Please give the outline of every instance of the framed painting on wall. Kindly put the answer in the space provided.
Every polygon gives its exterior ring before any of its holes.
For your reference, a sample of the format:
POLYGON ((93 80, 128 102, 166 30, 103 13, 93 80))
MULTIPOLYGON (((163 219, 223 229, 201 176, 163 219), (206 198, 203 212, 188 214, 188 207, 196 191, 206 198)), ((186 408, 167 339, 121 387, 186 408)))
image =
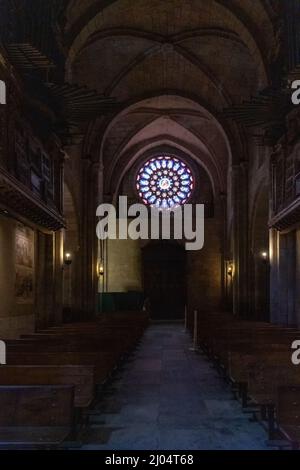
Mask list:
POLYGON ((15 237, 15 270, 16 274, 15 281, 15 295, 17 303, 25 303, 32 304, 34 301, 34 232, 30 229, 20 224, 18 224, 16 228, 15 237))

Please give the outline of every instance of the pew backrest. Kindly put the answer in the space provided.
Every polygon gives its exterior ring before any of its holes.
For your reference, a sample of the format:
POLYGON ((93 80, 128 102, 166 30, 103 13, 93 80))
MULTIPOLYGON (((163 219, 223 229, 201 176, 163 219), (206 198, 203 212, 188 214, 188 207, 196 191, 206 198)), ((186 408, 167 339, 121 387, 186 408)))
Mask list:
POLYGON ((10 426, 43 427, 62 427, 71 428, 73 424, 74 390, 73 386, 64 386, 0 386, 0 427, 10 426))
POLYGON ((11 385, 33 385, 37 386, 48 385, 69 385, 74 386, 74 406, 80 408, 85 408, 89 406, 92 401, 94 396, 95 376, 94 366, 86 366, 70 365, 61 366, 37 365, 5 365, 0 367, 0 386, 11 385))

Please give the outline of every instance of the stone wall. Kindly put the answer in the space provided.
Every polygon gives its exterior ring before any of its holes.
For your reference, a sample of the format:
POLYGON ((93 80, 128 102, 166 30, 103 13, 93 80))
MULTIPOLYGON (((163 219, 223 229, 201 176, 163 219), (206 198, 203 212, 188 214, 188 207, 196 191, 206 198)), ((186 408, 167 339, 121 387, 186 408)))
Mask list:
POLYGON ((220 308, 222 297, 222 281, 221 283, 222 273, 221 244, 221 224, 218 218, 205 219, 205 240, 203 249, 199 251, 193 251, 187 252, 187 286, 188 308, 190 313, 196 308, 200 310, 211 310, 220 308))
POLYGON ((104 273, 105 290, 108 292, 118 292, 139 291, 143 291, 142 282, 142 262, 141 258, 142 254, 141 249, 141 244, 140 240, 114 240, 110 239, 107 243, 107 256, 104 273))

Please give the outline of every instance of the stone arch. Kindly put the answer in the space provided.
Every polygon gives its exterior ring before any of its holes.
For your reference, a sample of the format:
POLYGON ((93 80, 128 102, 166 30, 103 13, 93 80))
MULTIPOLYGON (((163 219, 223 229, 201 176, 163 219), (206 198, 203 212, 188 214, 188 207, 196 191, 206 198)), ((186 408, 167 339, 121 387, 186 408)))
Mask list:
POLYGON ((109 133, 118 120, 133 111, 140 106, 147 100, 163 98, 165 96, 171 97, 173 96, 180 99, 187 100, 196 105, 202 110, 204 116, 206 116, 214 122, 218 130, 224 139, 225 140, 230 162, 232 162, 234 156, 240 153, 236 151, 233 156, 232 148, 237 145, 236 144, 233 133, 225 120, 222 120, 217 111, 210 106, 209 103, 205 103, 196 96, 192 94, 183 92, 182 90, 157 90, 133 100, 130 100, 123 104, 121 109, 113 118, 109 120, 105 126, 102 137, 99 152, 99 158, 101 162, 106 138, 109 133))

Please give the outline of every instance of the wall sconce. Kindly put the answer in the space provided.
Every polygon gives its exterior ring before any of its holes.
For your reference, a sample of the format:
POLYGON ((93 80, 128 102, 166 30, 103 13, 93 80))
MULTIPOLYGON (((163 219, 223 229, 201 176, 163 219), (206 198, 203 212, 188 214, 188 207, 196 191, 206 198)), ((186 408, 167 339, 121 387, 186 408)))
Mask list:
POLYGON ((67 252, 66 254, 65 252, 64 263, 65 265, 69 266, 71 265, 73 260, 72 261, 72 257, 71 253, 67 252))
POLYGON ((233 266, 230 262, 230 264, 228 264, 227 273, 228 276, 232 277, 233 275, 233 266))
POLYGON ((103 262, 99 262, 98 265, 98 276, 100 277, 104 276, 104 269, 103 262))
POLYGON ((265 261, 267 261, 269 257, 268 252, 264 251, 262 251, 261 254, 261 258, 265 261))

